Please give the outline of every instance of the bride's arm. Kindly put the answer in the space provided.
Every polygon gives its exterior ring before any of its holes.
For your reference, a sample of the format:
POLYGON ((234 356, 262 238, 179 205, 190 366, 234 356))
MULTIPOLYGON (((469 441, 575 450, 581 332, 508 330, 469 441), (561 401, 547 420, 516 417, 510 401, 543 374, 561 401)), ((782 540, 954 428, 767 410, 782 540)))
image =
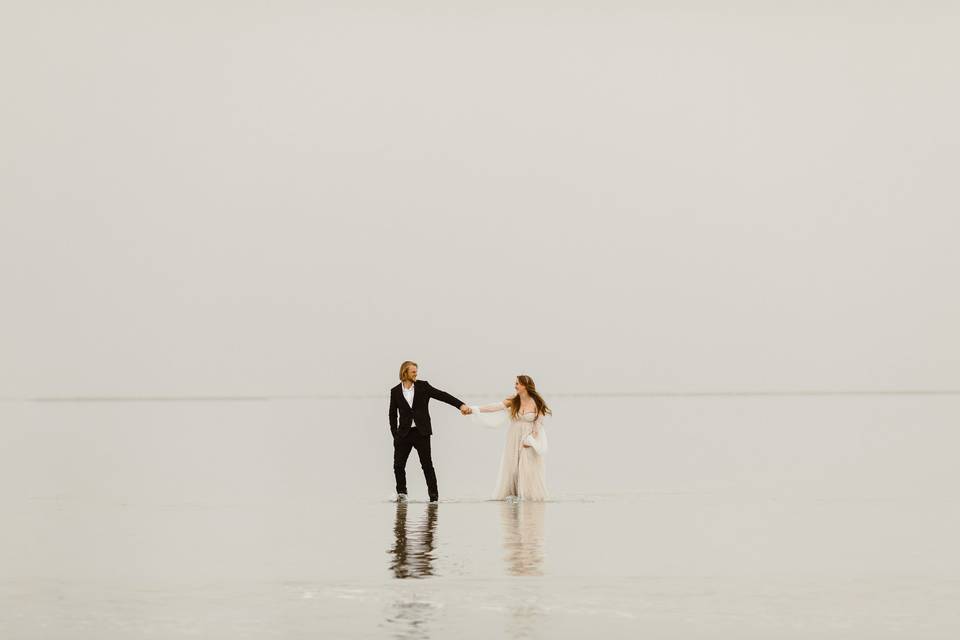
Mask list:
POLYGON ((497 403, 480 406, 473 406, 472 408, 475 412, 486 413, 501 411, 505 410, 509 404, 510 400, 509 398, 497 403))

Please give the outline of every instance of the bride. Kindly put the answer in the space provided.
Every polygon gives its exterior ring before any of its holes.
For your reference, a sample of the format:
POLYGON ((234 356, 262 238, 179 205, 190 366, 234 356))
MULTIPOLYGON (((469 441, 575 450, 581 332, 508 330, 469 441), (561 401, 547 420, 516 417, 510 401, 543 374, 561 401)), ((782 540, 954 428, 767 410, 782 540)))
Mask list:
POLYGON ((533 379, 526 375, 518 375, 515 382, 516 394, 498 403, 472 408, 474 412, 486 413, 508 411, 511 420, 501 461, 497 485, 493 499, 502 500, 513 497, 523 500, 544 501, 547 497, 545 478, 545 455, 547 451, 547 436, 543 424, 544 418, 552 412, 536 389, 533 379))

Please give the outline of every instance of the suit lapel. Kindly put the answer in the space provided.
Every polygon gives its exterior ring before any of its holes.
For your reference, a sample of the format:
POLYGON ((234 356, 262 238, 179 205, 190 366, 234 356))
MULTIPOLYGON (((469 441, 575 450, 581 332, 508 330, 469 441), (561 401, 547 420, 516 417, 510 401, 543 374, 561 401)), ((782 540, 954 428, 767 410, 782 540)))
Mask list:
POLYGON ((412 411, 426 398, 426 393, 418 382, 414 382, 414 397, 412 407, 407 401, 405 396, 404 396, 402 384, 395 388, 395 392, 397 396, 397 404, 408 411, 412 411))
POLYGON ((414 408, 424 403, 427 399, 425 387, 418 381, 414 381, 414 386, 415 392, 414 390, 413 408, 414 408))

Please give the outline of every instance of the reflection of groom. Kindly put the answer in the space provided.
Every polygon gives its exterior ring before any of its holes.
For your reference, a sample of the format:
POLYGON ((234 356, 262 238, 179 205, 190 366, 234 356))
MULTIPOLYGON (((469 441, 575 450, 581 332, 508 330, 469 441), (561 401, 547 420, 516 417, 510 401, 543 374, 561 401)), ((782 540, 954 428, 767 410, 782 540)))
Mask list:
POLYGON ((459 408, 464 415, 471 412, 470 408, 460 400, 445 392, 433 387, 427 382, 416 380, 418 369, 417 364, 411 361, 405 361, 400 368, 400 384, 392 388, 390 393, 389 422, 394 444, 394 469, 396 481, 397 500, 405 500, 407 491, 406 485, 405 466, 411 450, 416 448, 423 470, 431 503, 438 500, 438 491, 436 475, 431 458, 430 439, 432 433, 428 402, 433 398, 459 408))
POLYGON ((428 503, 421 525, 412 529, 410 533, 420 533, 419 537, 408 536, 407 513, 407 502, 397 502, 394 528, 395 542, 390 551, 392 555, 390 568, 396 578, 421 578, 433 575, 434 547, 434 538, 437 526, 437 503, 428 503))

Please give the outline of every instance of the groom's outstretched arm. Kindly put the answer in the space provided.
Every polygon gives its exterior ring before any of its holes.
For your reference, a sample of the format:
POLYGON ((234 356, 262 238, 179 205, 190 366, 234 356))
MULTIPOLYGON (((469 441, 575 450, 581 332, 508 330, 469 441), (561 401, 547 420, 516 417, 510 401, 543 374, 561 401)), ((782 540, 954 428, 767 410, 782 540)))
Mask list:
POLYGON ((395 436, 398 428, 398 408, 396 404, 394 395, 391 391, 390 395, 389 416, 390 433, 395 436))
POLYGON ((464 402, 449 394, 441 390, 434 387, 428 383, 428 388, 430 393, 430 397, 439 400, 457 408, 461 409, 466 406, 464 402))

